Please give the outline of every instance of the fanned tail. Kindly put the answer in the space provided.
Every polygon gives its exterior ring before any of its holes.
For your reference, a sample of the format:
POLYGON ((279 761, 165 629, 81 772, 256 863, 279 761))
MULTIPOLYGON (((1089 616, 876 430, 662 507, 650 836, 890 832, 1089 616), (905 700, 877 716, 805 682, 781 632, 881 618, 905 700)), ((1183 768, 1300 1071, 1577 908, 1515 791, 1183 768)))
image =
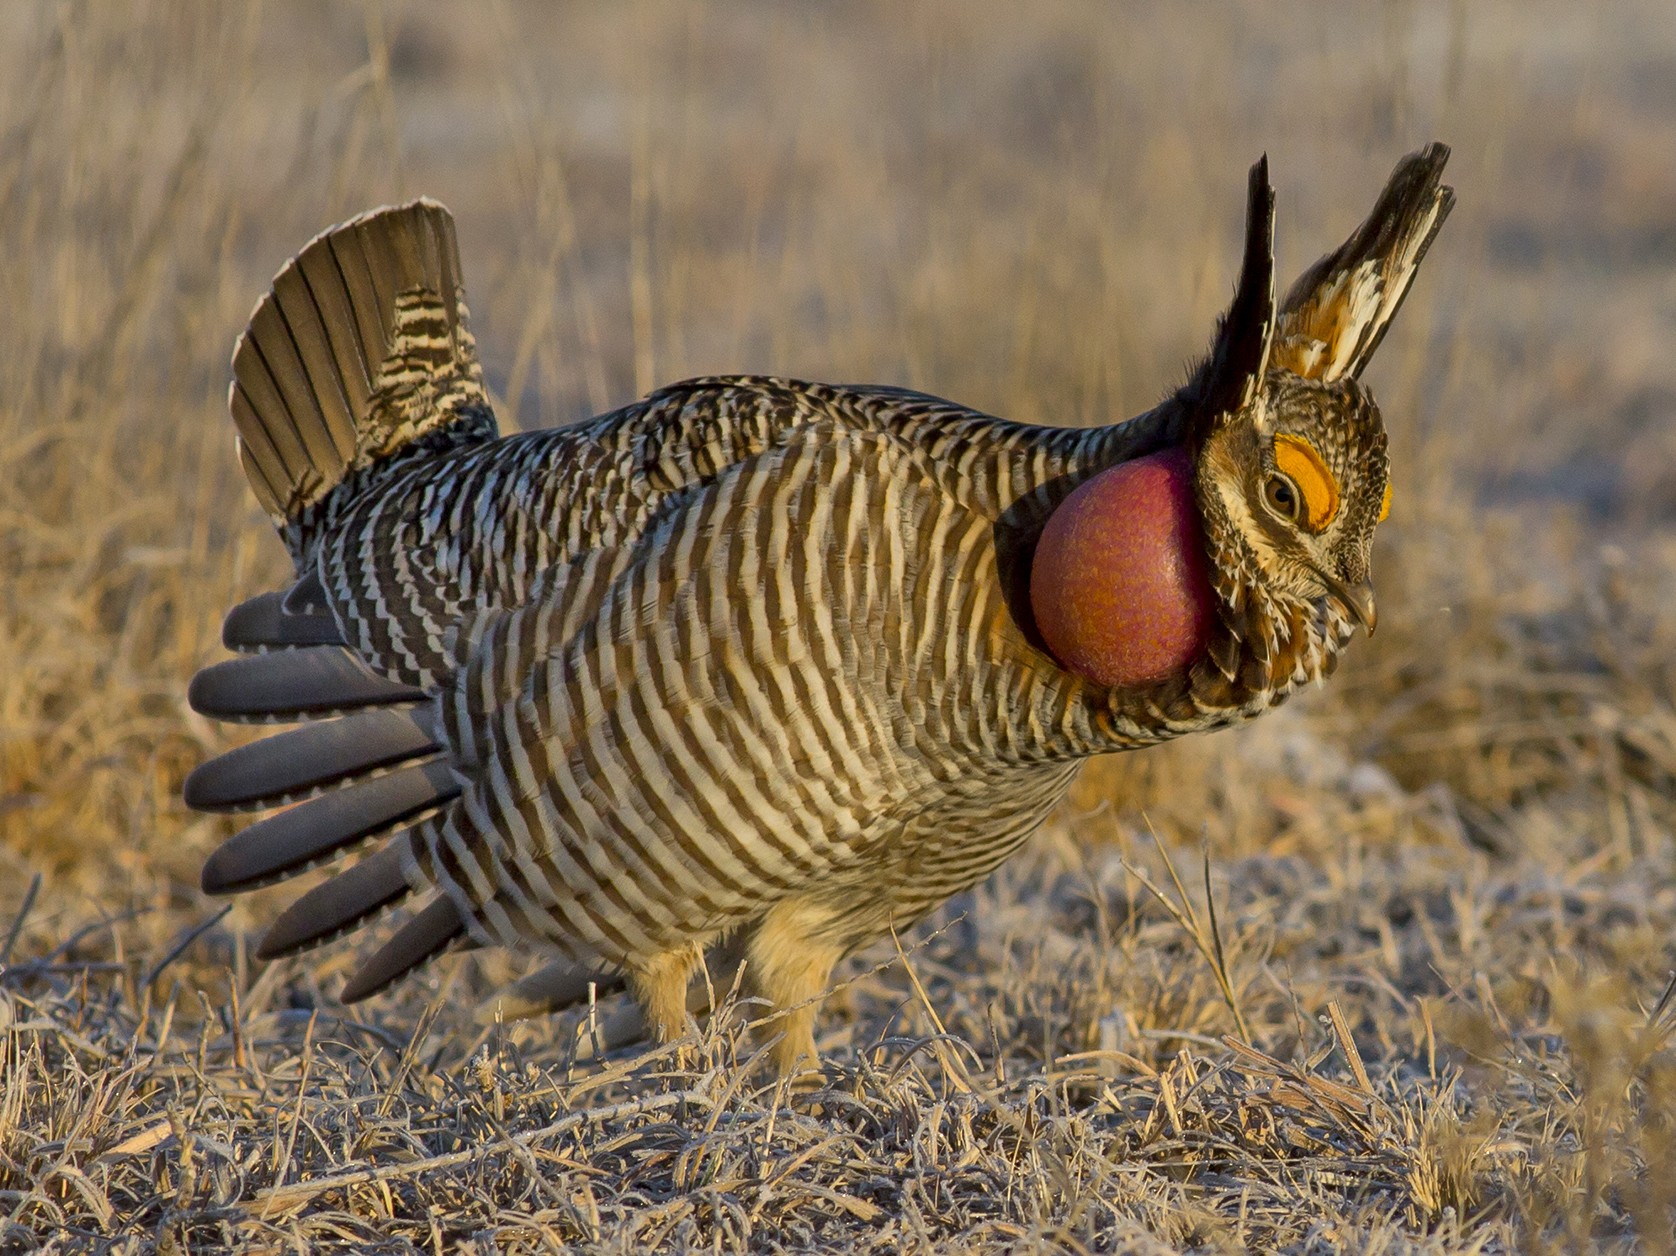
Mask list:
MULTIPOLYGON (((379 209, 322 233, 280 270, 235 347, 229 402, 247 480, 285 539, 300 578, 289 592, 262 594, 234 609, 224 622, 223 642, 242 656, 201 670, 188 691, 192 707, 206 716, 238 722, 304 722, 302 727, 229 751, 192 772, 183 791, 188 806, 213 812, 282 809, 229 839, 205 863, 202 885, 210 893, 233 893, 286 879, 387 837, 384 846, 301 897, 273 925, 258 948, 264 957, 296 953, 351 931, 396 907, 426 883, 411 830, 460 795, 461 784, 437 730, 432 695, 380 675, 348 648, 314 564, 314 541, 337 505, 411 448, 432 451, 497 435, 467 318, 453 219, 440 203, 420 201, 379 209)), ((464 937, 464 923, 450 900, 439 895, 401 927, 350 984, 345 999, 365 997, 464 937)))
POLYGON ((238 431, 241 460, 252 488, 300 558, 310 511, 355 472, 389 458, 421 437, 444 431, 473 440, 494 436, 494 424, 469 326, 452 217, 443 205, 423 198, 402 206, 377 209, 321 234, 280 270, 235 347, 229 405, 238 431))

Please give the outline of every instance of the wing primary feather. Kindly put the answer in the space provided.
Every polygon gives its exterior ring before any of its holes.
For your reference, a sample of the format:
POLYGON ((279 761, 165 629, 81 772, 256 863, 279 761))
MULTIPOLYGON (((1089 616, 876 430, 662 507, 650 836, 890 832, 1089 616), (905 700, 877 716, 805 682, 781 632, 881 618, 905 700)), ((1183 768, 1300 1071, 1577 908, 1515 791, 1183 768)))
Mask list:
POLYGON ((512 987, 485 1000, 479 1009, 477 1018, 480 1023, 492 1023, 496 1020, 526 1019, 562 1011, 580 1004, 588 998, 589 986, 593 987, 597 997, 603 998, 624 988, 627 980, 621 972, 598 969, 562 959, 518 980, 512 987))
POLYGON ((285 593, 282 606, 287 614, 330 614, 328 597, 322 580, 317 571, 310 570, 300 577, 289 591, 285 593))
POLYGON ((447 762, 437 759, 406 767, 299 804, 252 825, 225 841, 206 861, 202 874, 202 888, 210 894, 228 894, 249 890, 294 876, 388 831, 418 822, 460 793, 461 786, 447 762))
POLYGON ((339 646, 325 645, 240 656, 200 669, 188 686, 188 703, 195 712, 219 720, 241 722, 293 722, 361 708, 399 705, 423 701, 428 696, 423 689, 391 681, 371 671, 355 654, 339 646))
POLYGON ((266 961, 313 948, 339 937, 403 900, 411 891, 404 870, 405 844, 399 836, 387 847, 304 894, 283 911, 258 944, 257 957, 266 961))
POLYGON ((244 653, 299 647, 345 644, 331 615, 315 610, 305 610, 294 613, 285 610, 286 593, 270 592, 249 599, 235 606, 223 620, 222 641, 226 648, 244 653))
POLYGON ((429 961, 465 937, 465 923, 452 899, 440 892, 419 912, 408 920, 361 966, 339 994, 342 1002, 352 1004, 373 996, 429 961))
POLYGON ((271 736, 234 749, 200 766, 189 775, 182 790, 187 805, 197 810, 216 811, 256 810, 291 802, 355 778, 438 752, 428 707, 403 710, 373 710, 271 736))

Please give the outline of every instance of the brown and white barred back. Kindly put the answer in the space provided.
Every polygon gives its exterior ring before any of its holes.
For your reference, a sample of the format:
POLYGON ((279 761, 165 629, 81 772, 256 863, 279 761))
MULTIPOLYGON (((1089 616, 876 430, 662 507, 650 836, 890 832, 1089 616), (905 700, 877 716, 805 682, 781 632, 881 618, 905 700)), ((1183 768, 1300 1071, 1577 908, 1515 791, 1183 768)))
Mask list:
POLYGON ((1022 426, 909 391, 737 376, 687 381, 575 427, 499 438, 468 327, 451 216, 430 200, 376 211, 321 235, 280 272, 235 350, 231 405, 247 475, 295 560, 296 584, 234 608, 223 635, 241 657, 204 669, 190 688, 194 708, 219 719, 308 722, 205 763, 186 783, 187 803, 206 810, 283 809, 232 837, 205 865, 204 888, 219 894, 266 885, 383 838, 374 851, 294 902, 261 942, 264 958, 299 952, 357 928, 416 895, 421 903, 342 991, 363 999, 447 948, 491 944, 547 953, 552 961, 500 1000, 505 1013, 544 1011, 627 979, 645 1019, 618 1018, 615 1036, 681 1034, 700 957, 722 990, 732 969, 777 1010, 781 1068, 813 1053, 813 1011, 839 958, 986 877, 1043 821, 1084 758, 1240 722, 1331 671, 1355 624, 1374 626, 1368 547, 1388 497, 1384 426, 1359 377, 1453 201, 1439 180, 1448 150, 1435 144, 1401 162, 1368 220, 1275 306, 1267 162, 1254 167, 1244 262, 1236 296, 1206 361, 1172 398, 1129 422, 1082 430, 1022 426), (1036 536, 1070 490, 1107 467, 1176 446, 1191 456, 1218 612, 1207 652, 1180 675, 1111 689, 1064 669, 1040 646, 1026 592, 1036 536))

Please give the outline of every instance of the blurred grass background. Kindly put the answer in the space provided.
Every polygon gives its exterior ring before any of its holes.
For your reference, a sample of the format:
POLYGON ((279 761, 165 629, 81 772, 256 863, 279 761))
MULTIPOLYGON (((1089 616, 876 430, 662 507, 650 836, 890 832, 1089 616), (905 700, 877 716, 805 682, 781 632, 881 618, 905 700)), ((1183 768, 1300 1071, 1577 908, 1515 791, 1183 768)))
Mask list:
MULTIPOLYGON (((283 556, 238 475, 224 400, 231 343, 278 265, 329 223, 422 192, 455 210, 479 344, 507 426, 565 423, 694 373, 746 371, 909 385, 1021 420, 1087 425, 1140 412, 1177 383, 1232 290, 1247 165, 1266 150, 1275 173, 1282 282, 1346 235, 1402 153, 1443 138, 1460 202, 1369 376, 1391 427, 1397 496, 1375 554, 1382 623, 1328 686, 1249 728, 1095 764, 1033 863, 974 900, 1004 972, 950 972, 941 993, 974 1043, 992 1039, 995 1000, 1016 1000, 992 1046, 1043 1061, 1090 1046, 1117 1006, 1131 1051, 1159 1065, 1192 1033, 1231 1027, 1191 948, 1120 947, 1080 991, 1048 981, 1049 1030, 1011 947, 1013 900, 1080 866, 1115 849, 1144 864, 1147 824, 1175 844, 1206 839, 1246 961, 1246 1011, 1267 1051, 1303 1051, 1313 1032, 1298 1017, 1343 998, 1367 1054, 1397 1069, 1446 1021, 1471 1075, 1461 1115, 1506 1133, 1547 1124, 1482 1215, 1503 1234, 1667 1247, 1672 1188, 1651 1186, 1675 1147, 1670 1059, 1638 1055, 1646 1016, 1676 958, 1676 713, 1676 31, 1666 2, 1192 6, 1049 3, 239 4, 158 1, 0 6, 0 710, 0 922, 15 922, 4 959, 105 964, 133 1001, 171 989, 249 989, 243 946, 279 900, 243 905, 192 945, 153 992, 135 984, 214 907, 196 891, 198 864, 229 827, 181 809, 180 779, 230 735, 185 710, 186 677, 216 656, 224 609, 282 578, 283 556), (1552 1091, 1484 1064, 1529 1056, 1537 1039, 1568 1061, 1552 1091)), ((23 1035, 12 1042, 0 1142, 13 1166, 67 1154, 61 1101, 26 1104, 23 1035)), ((872 1041, 861 994, 827 1048, 872 1041)), ((410 1027, 438 979, 378 1014, 410 1027)))

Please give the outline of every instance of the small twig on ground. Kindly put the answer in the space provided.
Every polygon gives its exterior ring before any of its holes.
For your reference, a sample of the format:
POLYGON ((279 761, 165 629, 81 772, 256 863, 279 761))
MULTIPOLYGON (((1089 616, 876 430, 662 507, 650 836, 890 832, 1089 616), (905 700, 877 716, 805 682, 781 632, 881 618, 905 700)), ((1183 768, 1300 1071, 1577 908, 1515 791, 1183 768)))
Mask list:
POLYGON ((961 1094, 972 1094, 973 1089, 963 1062, 959 1060, 958 1053, 949 1050, 947 1046, 950 1036, 901 943, 899 936, 893 927, 891 936, 896 952, 922 1006, 934 1028, 933 1049, 944 1069, 945 1075, 961 1094))
POLYGON ((588 1121, 610 1121, 625 1116, 660 1110, 688 1103, 703 1104, 709 1100, 704 1090, 681 1090, 572 1113, 539 1129, 508 1137, 502 1142, 396 1164, 371 1167, 277 1187, 257 1195, 246 1207, 263 1218, 311 1200, 324 1192, 377 1182, 382 1183, 464 1165, 501 1151, 527 1151, 532 1144, 555 1136, 588 1121))
POLYGON ((0 968, 9 963, 12 951, 27 917, 32 908, 42 883, 42 873, 36 872, 32 878, 29 887, 9 929, 4 945, 0 949, 0 968))
POLYGON ((1659 1032, 1661 1036, 1676 1028, 1676 1016, 1669 1015, 1676 1007, 1676 971, 1672 971, 1660 998, 1648 1014, 1647 1021, 1648 1028, 1659 1032))
POLYGON ((233 904, 229 903, 211 917, 205 920, 185 934, 156 965, 147 972, 140 984, 142 989, 149 986, 200 937, 226 917, 233 908, 233 904))
MULTIPOLYGON (((1251 1040, 1251 1033, 1233 990, 1220 930, 1211 878, 1208 847, 1201 846, 1202 876, 1206 897, 1210 936, 1214 952, 1213 967, 1224 998, 1230 1008, 1240 1032, 1247 1042, 1251 1040)), ((1175 880, 1173 866, 1170 873, 1175 880)), ((1181 883, 1177 880, 1178 889, 1181 883)))
POLYGON ((1336 999, 1327 1003, 1327 1014, 1339 1047, 1345 1058, 1360 1089, 1367 1094, 1373 1095, 1373 1087, 1363 1061, 1352 1037, 1348 1021, 1336 999))

